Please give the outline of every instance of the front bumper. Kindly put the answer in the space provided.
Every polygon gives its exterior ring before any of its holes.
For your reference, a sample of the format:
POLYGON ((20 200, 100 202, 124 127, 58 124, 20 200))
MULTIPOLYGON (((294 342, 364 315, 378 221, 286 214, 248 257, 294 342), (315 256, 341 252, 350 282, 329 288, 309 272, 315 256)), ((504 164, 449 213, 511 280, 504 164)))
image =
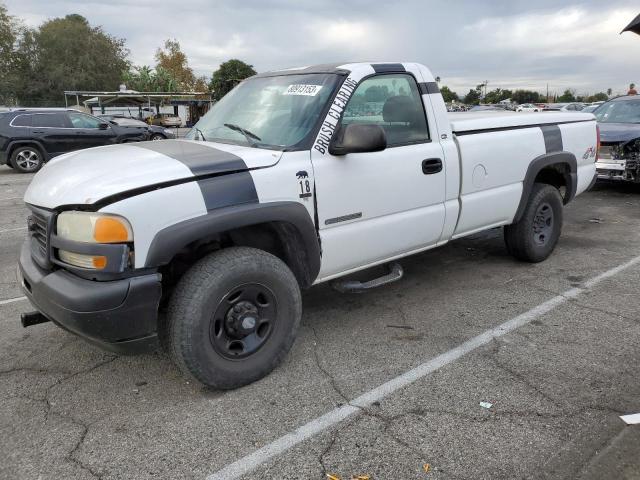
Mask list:
POLYGON ((155 349, 157 345, 157 325, 158 307, 161 295, 161 275, 157 273, 148 274, 112 281, 101 282, 83 279, 62 269, 52 271, 44 270, 33 261, 28 239, 22 246, 19 263, 19 271, 23 278, 22 285, 25 294, 38 311, 57 325, 94 343, 105 349, 119 353, 138 353, 155 349))

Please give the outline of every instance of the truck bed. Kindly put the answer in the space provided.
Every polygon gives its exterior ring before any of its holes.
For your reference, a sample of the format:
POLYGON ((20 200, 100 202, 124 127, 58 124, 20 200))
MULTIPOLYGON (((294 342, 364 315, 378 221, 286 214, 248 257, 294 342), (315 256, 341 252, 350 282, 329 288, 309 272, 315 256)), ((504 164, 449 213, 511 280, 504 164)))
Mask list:
POLYGON ((454 133, 474 131, 478 131, 509 128, 522 128, 530 125, 535 126, 547 124, 552 124, 593 120, 594 115, 586 113, 543 112, 527 113, 487 111, 485 112, 457 112, 449 113, 448 116, 454 133))

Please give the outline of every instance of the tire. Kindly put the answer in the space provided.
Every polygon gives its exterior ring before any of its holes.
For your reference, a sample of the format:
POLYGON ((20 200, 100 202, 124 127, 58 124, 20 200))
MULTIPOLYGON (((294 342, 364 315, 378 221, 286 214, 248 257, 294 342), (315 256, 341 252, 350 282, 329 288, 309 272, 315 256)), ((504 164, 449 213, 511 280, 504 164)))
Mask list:
POLYGON ((192 376, 208 387, 215 389, 232 389, 251 383, 267 375, 284 359, 293 344, 301 320, 302 304, 299 286, 291 270, 278 258, 262 250, 244 247, 234 247, 215 252, 198 261, 179 281, 172 295, 164 324, 159 326, 159 335, 174 363, 184 372, 192 376))
POLYGON ((163 140, 167 138, 161 134, 156 133, 156 134, 151 135, 150 140, 153 141, 163 140))
POLYGON ((38 147, 29 145, 27 146, 22 146, 15 149, 11 154, 10 163, 13 168, 21 173, 36 173, 44 164, 44 156, 38 147))
POLYGON ((534 263, 540 262, 548 258, 553 251, 561 233, 563 217, 563 201, 558 189, 548 184, 535 183, 532 189, 523 214, 520 220, 504 228, 504 236, 507 249, 510 254, 521 260, 534 263))

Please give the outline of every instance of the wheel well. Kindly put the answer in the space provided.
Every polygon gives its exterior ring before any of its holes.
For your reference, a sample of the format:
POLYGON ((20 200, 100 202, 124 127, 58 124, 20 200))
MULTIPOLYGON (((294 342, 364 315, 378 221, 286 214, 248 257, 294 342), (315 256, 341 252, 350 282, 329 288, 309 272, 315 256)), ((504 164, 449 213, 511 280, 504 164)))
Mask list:
POLYGON ((291 223, 279 221, 272 221, 238 228, 222 232, 209 237, 200 239, 187 245, 174 256, 169 263, 161 268, 165 290, 171 290, 178 280, 196 261, 212 252, 225 248, 240 246, 251 247, 266 251, 281 259, 291 270, 302 288, 307 288, 314 282, 309 267, 308 253, 305 248, 302 236, 296 227, 291 223))
POLYGON ((45 156, 46 161, 46 154, 43 150, 41 146, 36 142, 24 141, 25 142, 12 143, 9 147, 7 154, 7 158, 10 159, 14 152, 17 148, 31 146, 29 147, 34 147, 39 151, 41 155, 45 156))
POLYGON ((567 203, 568 199, 568 191, 567 187, 569 186, 570 178, 570 168, 568 164, 562 163, 559 163, 546 166, 539 171, 534 179, 534 183, 542 183, 554 186, 559 190, 563 198, 564 203, 567 203))

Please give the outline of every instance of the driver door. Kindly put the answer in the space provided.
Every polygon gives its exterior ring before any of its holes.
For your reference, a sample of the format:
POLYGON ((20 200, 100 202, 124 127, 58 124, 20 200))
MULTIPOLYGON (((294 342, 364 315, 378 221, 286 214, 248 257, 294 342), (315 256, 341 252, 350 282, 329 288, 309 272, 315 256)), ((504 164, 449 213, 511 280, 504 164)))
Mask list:
POLYGON ((445 188, 444 153, 438 141, 432 141, 423 102, 415 78, 407 73, 373 75, 363 80, 353 93, 346 106, 338 127, 349 123, 378 124, 385 130, 388 146, 384 151, 333 156, 327 151, 324 155, 312 149, 312 160, 316 185, 317 212, 323 255, 319 278, 324 280, 435 245, 441 236, 445 217, 445 188))

